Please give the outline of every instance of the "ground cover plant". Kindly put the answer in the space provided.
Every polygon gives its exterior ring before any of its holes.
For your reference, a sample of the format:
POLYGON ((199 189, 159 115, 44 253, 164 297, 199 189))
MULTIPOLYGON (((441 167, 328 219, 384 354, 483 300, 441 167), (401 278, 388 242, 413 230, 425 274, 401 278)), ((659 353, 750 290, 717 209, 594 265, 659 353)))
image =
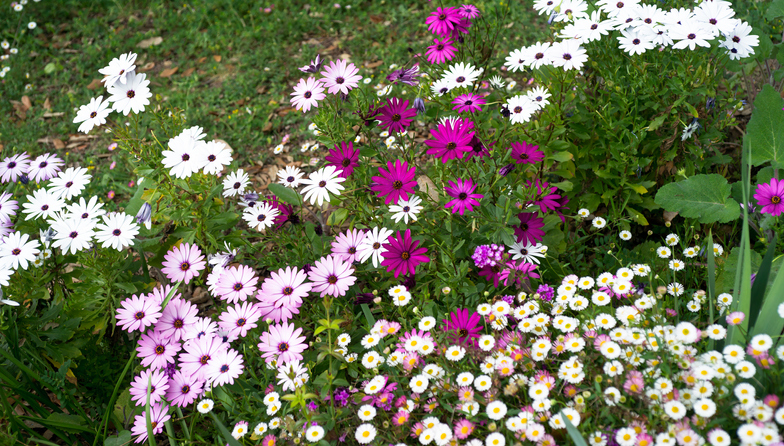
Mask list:
MULTIPOLYGON (((15 115, 3 125, 0 267, 3 365, 0 377, 7 443, 76 444, 361 444, 712 445, 781 443, 784 295, 780 234, 784 184, 779 178, 784 105, 772 33, 776 31, 779 3, 758 14, 724 2, 668 3, 539 0, 533 4, 418 4, 358 12, 372 3, 257 5, 149 9, 148 17, 186 30, 229 21, 242 38, 278 29, 305 38, 308 24, 288 25, 291 14, 308 23, 330 26, 324 36, 355 36, 318 51, 301 52, 296 66, 273 50, 261 56, 272 66, 236 78, 236 88, 257 93, 223 116, 199 94, 218 101, 235 68, 213 66, 212 78, 198 62, 177 80, 178 65, 149 61, 166 39, 151 35, 110 54, 94 49, 101 62, 83 72, 48 62, 43 73, 90 84, 68 95, 79 106, 68 112, 37 111, 28 95, 9 105, 15 115), (356 40, 388 27, 397 19, 410 38, 384 33, 391 44, 379 65, 355 54, 379 55, 356 40), (42 150, 25 137, 62 126, 75 155, 60 138, 45 139, 55 150, 42 150), (507 31, 520 19, 538 19, 542 27, 511 39, 507 31), (97 158, 83 143, 108 145, 111 158, 97 158), (27 126, 28 112, 41 118, 27 126)), ((40 29, 17 14, 13 48, 40 29)), ((18 95, 35 89, 10 64, 8 86, 18 95)), ((248 69, 251 45, 229 60, 248 69)), ((112 30, 116 34, 143 17, 123 10, 131 18, 112 30)), ((35 2, 10 5, 14 14, 34 10, 35 2)), ((231 50, 233 35, 214 42, 231 50)))

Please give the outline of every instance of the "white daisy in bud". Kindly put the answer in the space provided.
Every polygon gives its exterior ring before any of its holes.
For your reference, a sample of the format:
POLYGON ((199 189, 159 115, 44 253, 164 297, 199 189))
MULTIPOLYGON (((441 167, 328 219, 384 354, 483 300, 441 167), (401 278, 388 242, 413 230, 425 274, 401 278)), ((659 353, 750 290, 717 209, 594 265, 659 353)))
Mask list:
POLYGON ((288 187, 294 188, 298 187, 300 183, 303 176, 302 171, 298 167, 292 166, 286 166, 285 170, 280 170, 276 173, 279 179, 279 183, 284 185, 288 187))
POLYGON ((128 79, 129 74, 133 74, 135 69, 135 61, 138 56, 134 53, 130 52, 126 54, 121 54, 119 58, 114 58, 107 67, 101 69, 98 71, 106 77, 102 81, 107 89, 117 83, 126 84, 128 79))
POLYGON ((93 127, 102 125, 106 123, 106 118, 112 110, 109 107, 109 101, 103 101, 103 96, 99 96, 99 97, 91 99, 90 103, 81 106, 76 116, 73 121, 73 123, 81 123, 78 129, 79 132, 88 133, 93 129, 93 127))
POLYGON ((125 83, 120 82, 108 87, 108 92, 111 96, 107 100, 112 103, 112 109, 126 116, 132 111, 135 113, 143 112, 146 106, 150 104, 149 99, 153 95, 148 88, 150 81, 146 79, 146 74, 141 74, 129 73, 125 83))
POLYGON ((224 190, 223 195, 225 197, 235 196, 244 194, 245 190, 250 182, 249 175, 242 170, 244 169, 239 169, 235 172, 233 172, 226 177, 223 181, 224 190))

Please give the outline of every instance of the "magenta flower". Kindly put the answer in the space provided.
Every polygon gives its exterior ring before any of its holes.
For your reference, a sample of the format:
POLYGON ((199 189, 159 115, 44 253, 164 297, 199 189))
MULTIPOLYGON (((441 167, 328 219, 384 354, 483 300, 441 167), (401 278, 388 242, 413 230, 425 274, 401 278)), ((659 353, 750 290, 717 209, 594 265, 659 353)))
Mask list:
POLYGON ((193 304, 183 299, 172 299, 165 308, 160 319, 155 325, 155 330, 160 332, 164 336, 169 338, 173 341, 178 341, 182 339, 186 332, 188 327, 197 321, 198 308, 193 304))
POLYGON ((348 178, 353 172, 354 168, 358 166, 358 160, 360 152, 358 149, 353 149, 353 142, 342 142, 341 147, 335 146, 325 158, 326 161, 331 165, 335 166, 337 170, 341 172, 339 176, 343 178, 348 178))
POLYGON ((463 4, 458 10, 462 18, 472 19, 478 17, 480 13, 479 9, 475 6, 470 4, 463 4))
POLYGON ((162 272, 173 282, 183 281, 187 285, 191 279, 198 276, 200 271, 204 269, 206 264, 205 259, 197 245, 191 245, 186 242, 177 247, 173 247, 165 256, 162 272))
MULTIPOLYGON (((152 434, 155 435, 160 434, 163 430, 166 421, 167 421, 171 418, 168 412, 169 407, 160 403, 150 406, 150 420, 152 428, 152 434)), ((146 422, 146 411, 143 411, 140 415, 136 415, 134 419, 134 424, 132 428, 132 435, 136 436, 135 443, 142 443, 146 441, 148 434, 146 422)))
POLYGON ((379 167, 379 172, 381 176, 376 176, 372 177, 373 183, 370 190, 377 192, 379 197, 386 196, 385 204, 396 203, 401 199, 405 200, 409 200, 409 194, 414 195, 413 187, 416 183, 415 176, 416 168, 412 166, 409 170, 407 162, 397 159, 393 165, 391 161, 388 162, 386 171, 383 167, 379 167))
POLYGON ((401 68, 390 73, 386 78, 389 82, 395 84, 399 82, 407 85, 414 86, 418 84, 417 78, 420 76, 419 71, 419 65, 415 64, 410 68, 401 68))
POLYGON ((769 184, 758 184, 754 197, 757 200, 757 204, 762 207, 760 212, 772 215, 773 217, 778 216, 784 213, 784 180, 777 180, 776 178, 772 178, 769 184))
POLYGON ((226 311, 220 315, 220 327, 224 330, 229 332, 231 336, 244 337, 250 329, 257 327, 256 322, 260 319, 261 315, 260 311, 254 305, 249 302, 245 302, 232 307, 228 307, 226 311))
POLYGON ((290 93, 293 97, 290 101, 295 108, 304 112, 309 111, 311 107, 318 108, 318 102, 326 97, 322 83, 313 77, 309 77, 306 82, 304 79, 300 79, 298 85, 294 87, 294 93, 290 93))
POLYGON ((463 159, 464 153, 472 150, 470 143, 475 133, 471 130, 473 123, 458 118, 454 123, 449 119, 443 124, 439 124, 438 128, 430 131, 435 140, 425 140, 426 145, 431 146, 426 153, 439 158, 444 163, 451 159, 458 158, 463 159))
POLYGON ((535 244, 543 239, 545 232, 541 229, 544 225, 543 219, 539 218, 533 213, 519 213, 518 217, 521 221, 520 225, 514 228, 515 235, 518 243, 526 242, 524 243, 535 244))
POLYGON ((216 353, 212 360, 206 369, 206 377, 208 382, 213 386, 220 386, 226 383, 233 384, 235 379, 241 374, 244 368, 243 361, 243 357, 236 351, 232 349, 219 349, 216 353))
POLYGON ((244 265, 224 269, 220 276, 215 292, 221 299, 233 303, 240 301, 245 301, 247 297, 255 293, 257 289, 256 285, 258 281, 254 271, 251 267, 244 265))
POLYGON ((321 73, 324 77, 320 79, 330 94, 336 94, 341 93, 347 95, 351 89, 356 88, 362 77, 357 74, 358 70, 353 63, 348 63, 343 60, 337 60, 330 63, 321 73))
POLYGON ((332 254, 338 257, 344 262, 353 263, 357 260, 357 250, 359 245, 365 238, 365 232, 354 228, 353 230, 347 231, 338 235, 332 243, 332 254))
POLYGON ((302 299, 307 296, 313 287, 312 283, 305 283, 306 273, 296 268, 286 267, 286 269, 281 269, 276 272, 272 272, 270 277, 266 279, 256 297, 260 302, 257 306, 265 319, 270 318, 277 322, 289 320, 293 315, 299 313, 298 309, 302 303, 302 299))
POLYGON ((132 297, 125 300, 121 303, 121 308, 117 308, 117 325, 130 332, 138 330, 142 331, 147 327, 156 323, 161 316, 161 306, 153 299, 147 298, 143 295, 139 296, 133 295, 132 297))
POLYGON ((143 334, 138 342, 138 346, 136 349, 142 359, 141 364, 146 367, 148 366, 152 369, 162 369, 169 363, 174 363, 176 354, 180 351, 180 343, 173 341, 156 330, 149 334, 143 334))
POLYGON ((537 265, 520 260, 519 262, 509 261, 506 265, 506 269, 502 270, 499 275, 499 281, 503 281, 505 286, 509 286, 512 282, 518 285, 521 285, 522 281, 531 278, 538 278, 541 276, 533 271, 537 268, 537 265))
POLYGON ((397 97, 387 100, 387 104, 379 109, 380 116, 377 117, 381 122, 380 126, 387 129, 391 133, 400 133, 412 122, 412 118, 416 116, 416 110, 412 108, 407 108, 409 101, 407 100, 401 102, 397 97))
POLYGON ((260 342, 258 347, 267 363, 271 363, 276 360, 278 366, 282 365, 291 361, 303 359, 302 352, 307 349, 306 340, 306 336, 300 336, 302 332, 302 328, 297 328, 292 324, 278 324, 269 326, 269 331, 263 333, 260 337, 260 342))
POLYGON ((333 254, 316 261, 310 272, 308 273, 308 277, 313 284, 313 292, 320 292, 322 297, 328 294, 334 297, 344 296, 351 285, 355 283, 356 279, 353 275, 353 270, 350 263, 344 262, 338 257, 333 254))
POLYGON ((168 389, 166 392, 166 399, 173 405, 184 407, 189 405, 202 393, 203 384, 200 380, 193 376, 177 370, 168 381, 168 389))
POLYGON ((454 332, 452 339, 456 342, 460 343, 465 341, 472 345, 480 336, 482 329, 479 324, 483 318, 479 314, 468 309, 457 309, 450 314, 450 319, 445 319, 442 321, 445 326, 442 330, 454 332))
POLYGON ((388 242, 382 246, 387 250, 381 254, 384 259, 380 265, 386 266, 388 272, 394 272, 396 278, 401 275, 408 274, 414 275, 416 266, 421 263, 426 263, 430 262, 430 258, 425 255, 427 249, 419 246, 420 241, 412 241, 410 228, 406 230, 402 236, 400 231, 397 231, 396 236, 388 238, 388 242))
POLYGON ((479 199, 483 198, 483 195, 473 193, 476 188, 471 179, 467 180, 457 179, 457 184, 450 180, 449 183, 449 187, 445 188, 448 195, 454 198, 454 199, 445 204, 446 209, 452 208, 452 213, 458 213, 462 216, 466 210, 470 212, 473 211, 473 206, 479 206, 479 199))
POLYGON ((138 406, 145 406, 147 402, 148 380, 151 380, 150 385, 150 403, 151 405, 161 401, 169 387, 168 378, 164 370, 149 370, 145 369, 137 376, 131 384, 130 390, 131 400, 138 406))
POLYGON ((499 283, 502 279, 503 268, 501 264, 498 263, 494 265, 487 265, 479 270, 479 276, 485 277, 485 279, 489 281, 493 281, 495 287, 499 287, 499 283))
POLYGON ((200 380, 206 379, 206 368, 219 350, 225 349, 221 338, 210 335, 206 335, 203 337, 194 339, 185 343, 184 348, 184 352, 180 354, 178 358, 181 370, 186 374, 200 380))
POLYGON ((458 104, 452 108, 460 113, 467 111, 471 113, 477 112, 481 111, 481 105, 486 104, 485 99, 481 96, 477 95, 473 93, 466 93, 455 98, 452 102, 452 104, 458 104))
POLYGON ((512 143, 512 147, 510 149, 512 152, 512 158, 515 159, 517 164, 525 163, 532 164, 538 163, 544 159, 544 153, 540 151, 538 145, 529 144, 524 141, 521 143, 512 143))
POLYGON ((541 182, 537 179, 534 183, 527 181, 528 187, 534 186, 536 192, 533 200, 528 203, 539 207, 542 213, 546 213, 550 210, 553 210, 561 206, 560 199, 561 199, 561 195, 553 193, 557 190, 557 186, 551 186, 546 182, 541 182))
POLYGON ((426 53, 428 61, 434 64, 440 64, 453 59, 456 52, 456 50, 451 39, 447 38, 440 40, 436 37, 434 40, 434 45, 428 46, 426 53))
POLYGON ((461 15, 458 8, 450 7, 443 8, 439 6, 436 11, 432 12, 430 16, 426 20, 427 27, 433 34, 437 34, 444 37, 448 36, 461 19, 461 15))

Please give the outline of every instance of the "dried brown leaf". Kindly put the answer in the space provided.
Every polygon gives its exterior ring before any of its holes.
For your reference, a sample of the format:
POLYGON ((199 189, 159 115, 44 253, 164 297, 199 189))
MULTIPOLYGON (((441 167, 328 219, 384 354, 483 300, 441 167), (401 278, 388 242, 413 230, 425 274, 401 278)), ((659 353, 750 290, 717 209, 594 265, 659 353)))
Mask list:
POLYGON ((159 76, 163 78, 167 78, 171 76, 177 72, 179 68, 180 67, 174 67, 172 68, 166 69, 162 71, 159 75, 159 76))
POLYGON ((153 46, 161 44, 163 41, 162 37, 158 36, 159 37, 154 37, 142 40, 137 46, 138 48, 142 48, 144 49, 153 46))
POLYGON ((25 95, 26 96, 22 96, 21 101, 25 108, 25 111, 30 110, 28 109, 32 108, 32 104, 30 99, 29 97, 25 95))
POLYGON ((99 88, 103 85, 101 79, 93 79, 90 84, 87 85, 87 88, 91 90, 94 90, 99 88))
POLYGON ((51 110, 51 103, 49 98, 47 97, 44 102, 43 107, 46 110, 51 110))
POLYGON ((367 63, 365 63, 365 67, 370 69, 375 68, 379 66, 384 62, 380 60, 378 61, 367 63))
POLYGON ((56 138, 52 140, 52 142, 54 145, 55 149, 56 149, 60 150, 65 148, 66 146, 62 140, 56 138))
POLYGON ((221 62, 222 58, 222 56, 220 55, 214 55, 213 58, 215 61, 216 62, 221 62))
POLYGON ((190 68, 189 68, 182 73, 182 76, 187 77, 191 75, 196 69, 197 68, 192 67, 190 68))
POLYGON ((417 183, 421 191, 425 191, 429 196, 432 200, 437 202, 439 199, 439 193, 435 185, 432 180, 428 177, 423 175, 417 178, 417 183))

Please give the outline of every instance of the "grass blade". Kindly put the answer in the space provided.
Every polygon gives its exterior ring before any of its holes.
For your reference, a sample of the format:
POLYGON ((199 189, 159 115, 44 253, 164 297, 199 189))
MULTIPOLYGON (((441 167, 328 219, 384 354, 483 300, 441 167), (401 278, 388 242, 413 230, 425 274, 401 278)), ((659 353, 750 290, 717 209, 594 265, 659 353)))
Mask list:
POLYGON ((759 313, 759 317, 756 324, 752 328, 751 336, 759 334, 765 333, 771 336, 774 340, 774 346, 780 343, 780 338, 776 338, 784 329, 784 318, 781 318, 778 313, 778 306, 782 303, 781 296, 784 296, 784 273, 780 272, 776 277, 770 289, 759 313))
POLYGON ((588 446, 586 441, 581 435, 577 429, 571 422, 568 417, 562 414, 561 417, 566 427, 568 433, 575 445, 576 446, 588 446))
MULTIPOLYGON (((715 258, 714 258, 712 230, 710 229, 707 240, 707 246, 705 251, 707 255, 708 285, 709 318, 711 323, 715 323, 714 306, 716 305, 715 284, 716 273, 715 272, 715 258)), ((714 349, 714 339, 709 339, 709 343, 708 347, 710 351, 714 349)))
POLYGON ((765 293, 774 256, 777 239, 775 234, 768 247, 768 249, 757 273, 754 284, 751 290, 751 299, 748 317, 749 321, 749 330, 753 331, 756 322, 765 297, 765 293))
POLYGON ((215 415, 214 412, 210 412, 209 414, 213 420, 218 429, 226 440, 229 446, 241 446, 239 442, 233 438, 233 437, 226 427, 215 415))

